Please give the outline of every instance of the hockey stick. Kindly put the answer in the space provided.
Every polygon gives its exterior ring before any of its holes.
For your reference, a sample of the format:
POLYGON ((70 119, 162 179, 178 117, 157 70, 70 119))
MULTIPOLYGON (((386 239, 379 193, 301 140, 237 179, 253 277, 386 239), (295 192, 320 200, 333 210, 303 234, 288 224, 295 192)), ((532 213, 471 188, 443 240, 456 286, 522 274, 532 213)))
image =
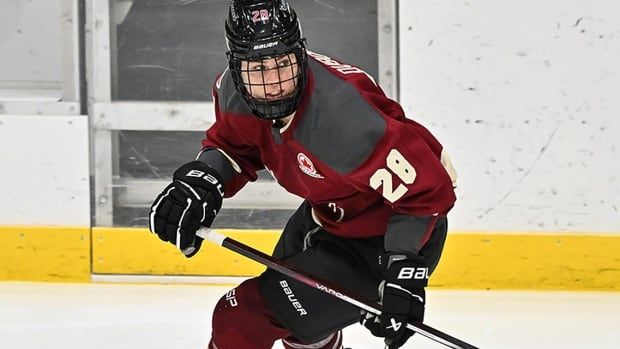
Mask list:
MULTIPOLYGON (((380 305, 375 302, 358 296, 354 296, 352 292, 343 289, 328 282, 320 280, 305 273, 299 270, 295 267, 244 244, 221 234, 214 230, 205 227, 198 229, 197 236, 238 253, 248 258, 286 275, 307 285, 336 297, 361 309, 379 316, 381 313, 380 305)), ((408 323, 407 328, 450 348, 457 349, 478 349, 478 348, 422 323, 408 323)))

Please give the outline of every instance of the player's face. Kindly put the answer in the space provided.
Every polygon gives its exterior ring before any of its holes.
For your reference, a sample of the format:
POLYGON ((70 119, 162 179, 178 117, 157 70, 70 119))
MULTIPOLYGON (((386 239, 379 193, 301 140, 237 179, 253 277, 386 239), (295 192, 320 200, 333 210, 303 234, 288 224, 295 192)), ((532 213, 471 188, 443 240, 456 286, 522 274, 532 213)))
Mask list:
POLYGON ((252 97, 261 100, 277 100, 293 95, 298 82, 299 68, 295 54, 291 53, 279 56, 256 61, 241 61, 241 74, 246 88, 252 97))

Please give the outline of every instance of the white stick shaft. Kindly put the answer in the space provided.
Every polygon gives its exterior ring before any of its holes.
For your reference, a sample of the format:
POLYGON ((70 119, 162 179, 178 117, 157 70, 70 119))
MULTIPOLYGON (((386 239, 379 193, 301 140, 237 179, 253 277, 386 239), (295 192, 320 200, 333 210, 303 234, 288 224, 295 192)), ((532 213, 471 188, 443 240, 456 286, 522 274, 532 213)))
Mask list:
POLYGON ((196 235, 206 240, 208 240, 220 246, 222 246, 224 241, 227 237, 213 229, 202 227, 196 232, 196 235))

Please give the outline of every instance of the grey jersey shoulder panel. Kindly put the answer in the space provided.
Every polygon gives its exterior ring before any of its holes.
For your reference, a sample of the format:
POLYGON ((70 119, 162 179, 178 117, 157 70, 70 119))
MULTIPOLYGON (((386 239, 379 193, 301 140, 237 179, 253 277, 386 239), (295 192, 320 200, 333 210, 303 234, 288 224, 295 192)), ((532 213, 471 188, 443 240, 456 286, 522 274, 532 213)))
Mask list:
POLYGON ((319 63, 310 58, 308 63, 315 79, 315 87, 308 106, 299 124, 294 131, 294 138, 310 151, 313 155, 339 173, 343 174, 351 172, 366 160, 384 134, 386 127, 386 122, 383 118, 360 94, 356 87, 342 80, 335 76, 319 63))
POLYGON ((220 111, 233 113, 237 114, 252 115, 252 112, 247 105, 240 92, 235 87, 230 71, 226 69, 223 74, 218 91, 218 104, 220 111))

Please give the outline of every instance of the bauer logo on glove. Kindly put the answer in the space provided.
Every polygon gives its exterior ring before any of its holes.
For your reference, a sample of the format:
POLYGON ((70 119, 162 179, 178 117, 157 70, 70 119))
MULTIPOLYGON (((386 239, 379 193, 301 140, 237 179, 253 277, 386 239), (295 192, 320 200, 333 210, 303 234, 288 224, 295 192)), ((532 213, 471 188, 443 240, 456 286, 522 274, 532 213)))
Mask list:
POLYGON ((199 161, 192 161, 180 167, 173 175, 173 182, 169 184, 155 200, 151 208, 149 219, 149 230, 158 235, 161 240, 169 242, 174 245, 187 257, 191 257, 197 253, 202 243, 202 239, 196 235, 196 231, 202 226, 210 226, 221 208, 223 196, 222 181, 218 173, 211 167, 199 161))

